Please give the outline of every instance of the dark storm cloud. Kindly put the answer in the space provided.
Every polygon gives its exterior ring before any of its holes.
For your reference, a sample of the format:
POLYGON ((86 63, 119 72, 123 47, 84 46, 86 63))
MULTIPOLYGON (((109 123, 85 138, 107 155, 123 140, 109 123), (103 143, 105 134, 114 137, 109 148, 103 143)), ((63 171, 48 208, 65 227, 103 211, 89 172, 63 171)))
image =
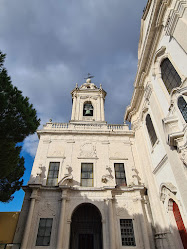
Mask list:
POLYGON ((110 123, 122 123, 125 109, 129 103, 132 95, 133 83, 137 67, 137 53, 141 18, 143 9, 146 4, 147 0, 114 0, 64 0, 60 1, 46 0, 34 0, 30 1, 24 0, 2 0, 1 4, 0 21, 1 38, 0 41, 0 48, 3 52, 7 53, 6 66, 14 84, 22 91, 24 95, 28 96, 35 107, 44 124, 50 117, 55 121, 64 122, 68 122, 71 115, 71 98, 70 93, 77 81, 80 86, 84 81, 83 79, 88 72, 95 74, 94 82, 99 86, 100 82, 108 94, 106 100, 105 112, 106 120, 110 123))

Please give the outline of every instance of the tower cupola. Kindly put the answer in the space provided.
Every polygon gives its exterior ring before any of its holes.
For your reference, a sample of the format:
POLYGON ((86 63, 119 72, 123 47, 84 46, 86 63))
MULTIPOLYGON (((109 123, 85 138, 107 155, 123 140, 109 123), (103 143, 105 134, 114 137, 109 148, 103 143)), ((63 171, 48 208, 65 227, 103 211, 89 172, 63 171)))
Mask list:
POLYGON ((71 93, 72 95, 72 99, 73 103, 72 108, 71 122, 105 122, 104 107, 106 92, 103 90, 101 84, 99 88, 93 83, 91 81, 91 77, 94 77, 88 75, 88 79, 87 77, 85 84, 84 82, 79 88, 77 83, 76 86, 71 93))

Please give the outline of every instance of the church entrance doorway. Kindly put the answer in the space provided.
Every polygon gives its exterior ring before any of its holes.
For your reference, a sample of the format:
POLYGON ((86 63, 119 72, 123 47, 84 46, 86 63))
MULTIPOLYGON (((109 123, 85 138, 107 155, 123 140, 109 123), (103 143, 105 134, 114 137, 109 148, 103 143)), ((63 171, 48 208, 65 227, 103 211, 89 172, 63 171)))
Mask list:
POLYGON ((102 249, 102 229, 101 216, 100 212, 96 206, 92 204, 88 203, 84 204, 79 205, 73 213, 72 217, 71 228, 70 245, 70 249, 102 249))

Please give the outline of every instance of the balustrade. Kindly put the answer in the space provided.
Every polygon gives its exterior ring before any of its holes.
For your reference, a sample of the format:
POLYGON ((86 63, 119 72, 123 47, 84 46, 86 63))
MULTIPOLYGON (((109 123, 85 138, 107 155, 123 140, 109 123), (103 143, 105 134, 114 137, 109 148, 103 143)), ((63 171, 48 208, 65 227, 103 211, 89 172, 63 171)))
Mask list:
POLYGON ((78 130, 82 130, 80 129, 89 130, 104 130, 115 131, 119 131, 128 130, 127 128, 126 130, 126 125, 114 124, 83 124, 61 123, 46 123, 48 124, 44 125, 44 129, 58 129, 73 130, 71 129, 78 130))

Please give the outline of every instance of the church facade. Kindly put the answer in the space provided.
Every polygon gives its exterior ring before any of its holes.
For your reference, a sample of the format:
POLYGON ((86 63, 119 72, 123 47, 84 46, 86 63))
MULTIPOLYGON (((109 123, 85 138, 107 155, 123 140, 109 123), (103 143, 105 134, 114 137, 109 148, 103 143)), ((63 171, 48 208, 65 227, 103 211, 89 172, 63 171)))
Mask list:
POLYGON ((38 248, 57 249, 125 249, 129 248, 146 249, 187 249, 187 143, 187 76, 186 72, 187 58, 187 2, 176 0, 149 0, 143 14, 138 52, 138 67, 132 99, 126 110, 124 119, 130 121, 132 125, 131 130, 126 123, 120 125, 108 124, 105 120, 104 108, 106 93, 101 85, 97 86, 92 82, 90 76, 80 87, 76 84, 72 92, 72 115, 69 123, 53 123, 51 119, 42 129, 38 131, 39 143, 30 179, 28 185, 24 187, 25 195, 22 209, 15 234, 14 243, 21 243, 21 249, 34 249, 38 248))

